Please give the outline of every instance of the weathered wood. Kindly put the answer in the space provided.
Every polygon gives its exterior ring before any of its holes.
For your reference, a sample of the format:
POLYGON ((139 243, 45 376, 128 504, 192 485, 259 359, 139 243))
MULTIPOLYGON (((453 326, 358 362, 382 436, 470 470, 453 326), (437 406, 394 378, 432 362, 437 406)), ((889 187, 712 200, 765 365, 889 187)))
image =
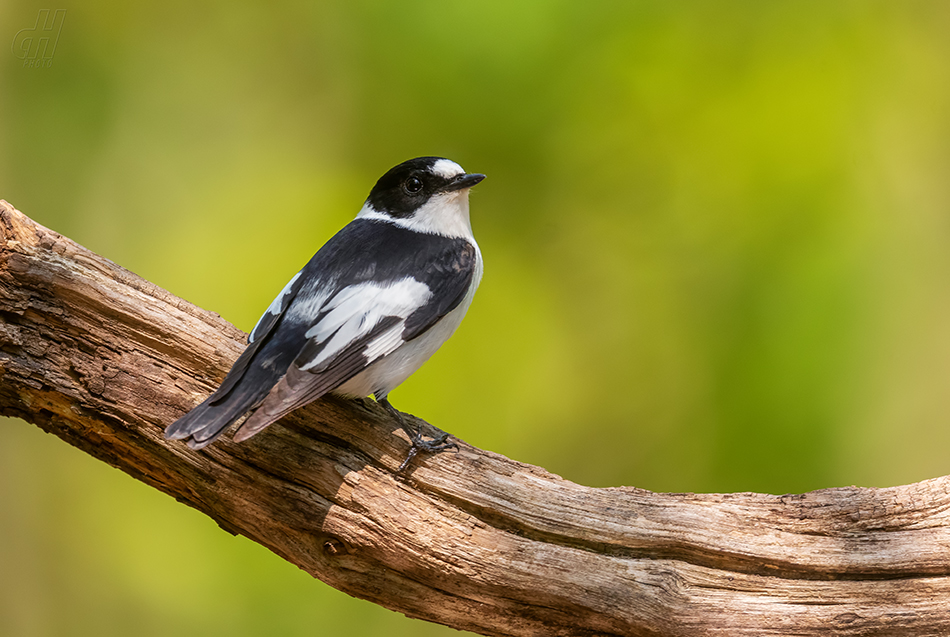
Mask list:
POLYGON ((488 635, 948 635, 950 630, 950 482, 944 477, 892 489, 835 488, 798 495, 655 493, 633 488, 594 489, 577 485, 537 468, 459 443, 459 452, 422 457, 403 477, 393 473, 409 447, 404 435, 372 401, 322 400, 290 416, 246 443, 234 444, 226 437, 200 453, 163 439, 161 430, 218 384, 242 348, 245 335, 215 314, 201 310, 34 222, 0 200, 0 412, 32 423, 212 517, 227 531, 243 534, 336 588, 412 616, 488 635))

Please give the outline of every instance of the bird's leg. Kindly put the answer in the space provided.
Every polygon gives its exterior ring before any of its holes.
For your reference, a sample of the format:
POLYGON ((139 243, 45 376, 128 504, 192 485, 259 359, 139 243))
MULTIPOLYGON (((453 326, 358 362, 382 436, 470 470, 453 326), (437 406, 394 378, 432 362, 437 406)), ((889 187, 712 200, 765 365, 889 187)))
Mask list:
POLYGON ((377 401, 382 406, 399 422, 401 427, 409 436, 411 443, 411 447, 407 456, 396 472, 402 472, 409 464, 419 451, 430 453, 442 451, 453 447, 459 449, 454 442, 445 442, 449 436, 447 432, 432 440, 425 440, 418 429, 410 424, 396 408, 391 405, 387 398, 383 398, 377 401))

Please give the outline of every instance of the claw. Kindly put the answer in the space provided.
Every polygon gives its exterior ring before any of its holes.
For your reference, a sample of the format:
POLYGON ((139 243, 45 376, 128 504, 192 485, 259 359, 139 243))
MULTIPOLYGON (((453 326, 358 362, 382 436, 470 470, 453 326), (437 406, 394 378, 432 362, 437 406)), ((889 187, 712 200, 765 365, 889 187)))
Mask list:
POLYGON ((427 441, 415 427, 410 427, 401 413, 392 406, 387 398, 377 401, 398 420, 402 428, 410 438, 411 446, 406 458, 397 469, 397 473, 401 473, 411 462, 419 452, 434 453, 453 448, 458 451, 459 447, 455 442, 446 442, 450 435, 444 432, 437 438, 427 441))
POLYGON ((413 458, 421 451, 428 453, 434 453, 447 450, 453 448, 458 452, 458 445, 453 442, 445 442, 449 436, 448 432, 436 439, 429 441, 424 440, 420 435, 416 434, 418 437, 412 437, 410 450, 406 458, 397 470, 397 473, 402 472, 410 463, 413 458))

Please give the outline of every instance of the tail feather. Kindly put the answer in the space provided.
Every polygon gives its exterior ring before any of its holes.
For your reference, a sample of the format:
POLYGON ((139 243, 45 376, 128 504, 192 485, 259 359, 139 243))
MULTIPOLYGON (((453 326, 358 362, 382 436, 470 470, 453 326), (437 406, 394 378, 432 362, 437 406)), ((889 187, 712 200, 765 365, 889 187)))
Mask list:
POLYGON ((197 450, 211 444, 226 432, 231 423, 221 426, 218 425, 207 427, 194 433, 190 439, 185 443, 192 449, 197 450))
POLYGON ((193 431, 197 430, 196 421, 200 421, 206 411, 213 396, 213 395, 165 428, 164 437, 169 440, 176 440, 189 437, 193 431))
POLYGON ((217 392, 170 425, 165 430, 165 439, 186 439, 189 446, 194 449, 199 449, 212 443, 232 425, 248 412, 257 406, 267 393, 269 386, 265 385, 262 390, 260 387, 242 391, 236 390, 219 402, 217 392))
POLYGON ((281 347, 282 343, 275 343, 273 338, 251 343, 238 359, 218 389, 201 403, 166 428, 165 439, 185 439, 191 448, 199 449, 212 443, 226 431, 230 426, 259 405, 282 377, 292 362, 295 352, 281 347), (252 361, 259 356, 263 357, 263 363, 251 365, 252 361))

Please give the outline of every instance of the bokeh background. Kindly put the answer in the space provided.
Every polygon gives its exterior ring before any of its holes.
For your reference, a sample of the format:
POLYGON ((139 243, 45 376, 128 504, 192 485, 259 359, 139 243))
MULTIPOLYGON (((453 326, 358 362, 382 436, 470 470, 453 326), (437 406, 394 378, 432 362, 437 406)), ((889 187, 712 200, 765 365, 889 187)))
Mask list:
MULTIPOLYGON (((490 177, 472 194, 473 223, 488 266, 481 290, 460 331, 433 360, 392 396, 396 405, 478 445, 592 486, 633 485, 654 490, 796 492, 841 485, 889 486, 950 473, 950 4, 943 2, 579 2, 523 0, 468 2, 159 1, 42 3, 7 0, 0 9, 0 195, 41 223, 247 330, 278 290, 327 238, 354 215, 377 177, 404 158, 442 154, 490 177), (68 10, 49 68, 27 68, 8 44, 46 8, 68 10)), ((0 636, 226 635, 449 635, 452 630, 404 618, 331 589, 249 541, 224 534, 208 519, 21 421, 0 420, 0 636)))

